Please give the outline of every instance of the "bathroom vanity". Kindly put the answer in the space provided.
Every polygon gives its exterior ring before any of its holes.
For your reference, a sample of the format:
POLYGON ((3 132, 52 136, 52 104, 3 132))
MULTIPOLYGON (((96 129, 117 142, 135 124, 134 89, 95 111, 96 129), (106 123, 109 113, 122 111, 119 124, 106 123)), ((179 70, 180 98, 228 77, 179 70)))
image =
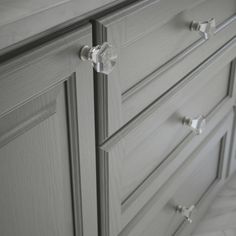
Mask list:
POLYGON ((236 170, 236 152, 235 148, 236 120, 236 0, 166 0, 116 1, 48 0, 40 3, 33 1, 5 1, 0 4, 1 19, 0 32, 0 155, 0 236, 143 236, 189 236, 207 210, 217 193, 236 170))

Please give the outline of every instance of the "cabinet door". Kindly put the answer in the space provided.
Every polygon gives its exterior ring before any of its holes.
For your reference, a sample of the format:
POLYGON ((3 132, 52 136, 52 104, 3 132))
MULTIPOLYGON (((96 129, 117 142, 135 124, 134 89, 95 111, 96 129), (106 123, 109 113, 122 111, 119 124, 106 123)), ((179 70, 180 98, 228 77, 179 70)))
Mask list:
POLYGON ((96 200, 95 167, 94 123, 93 110, 93 89, 92 70, 89 65, 82 63, 77 56, 79 48, 84 44, 91 44, 91 30, 89 26, 57 40, 6 64, 1 66, 0 89, 0 186, 1 191, 0 198, 0 236, 76 236, 82 235, 87 236, 97 235, 96 222, 96 200))

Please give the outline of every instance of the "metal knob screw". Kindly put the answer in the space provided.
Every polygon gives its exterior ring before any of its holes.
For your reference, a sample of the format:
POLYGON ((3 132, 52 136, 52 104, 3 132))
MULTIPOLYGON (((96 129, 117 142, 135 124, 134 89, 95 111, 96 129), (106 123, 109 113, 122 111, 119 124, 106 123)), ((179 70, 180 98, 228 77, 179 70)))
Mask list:
POLYGON ((206 21, 200 22, 192 21, 190 25, 190 30, 194 31, 198 31, 202 37, 206 38, 204 39, 209 39, 214 33, 216 26, 216 22, 214 18, 212 18, 206 21))
POLYGON ((182 215, 185 219, 186 220, 188 221, 186 222, 192 223, 192 219, 191 218, 193 211, 195 208, 195 206, 193 205, 189 207, 185 207, 185 206, 178 205, 176 208, 176 211, 182 215))
POLYGON ((91 61, 93 66, 96 71, 105 74, 109 74, 113 69, 116 63, 117 55, 114 49, 109 43, 106 42, 101 45, 98 45, 94 47, 84 46, 81 49, 79 53, 81 60, 86 61, 91 61))
POLYGON ((206 125, 206 119, 201 115, 195 118, 184 117, 183 120, 183 124, 188 127, 195 133, 198 135, 202 133, 206 125))

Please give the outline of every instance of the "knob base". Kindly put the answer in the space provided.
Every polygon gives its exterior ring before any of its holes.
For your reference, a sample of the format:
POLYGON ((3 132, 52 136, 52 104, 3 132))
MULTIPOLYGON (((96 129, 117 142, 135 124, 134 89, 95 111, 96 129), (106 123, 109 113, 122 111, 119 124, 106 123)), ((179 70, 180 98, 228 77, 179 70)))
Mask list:
POLYGON ((98 72, 108 75, 113 69, 116 63, 117 55, 114 49, 109 43, 105 42, 101 45, 99 45, 92 47, 87 46, 87 45, 82 47, 79 53, 79 56, 82 61, 90 61, 92 64, 94 69, 98 72))
POLYGON ((90 47, 86 45, 87 46, 83 46, 80 51, 79 54, 80 59, 83 61, 85 61, 90 60, 89 55, 90 50, 91 48, 90 47))
POLYGON ((191 215, 192 215, 194 208, 195 210, 195 205, 189 206, 191 207, 186 207, 181 205, 177 205, 176 208, 176 212, 180 213, 185 219, 185 221, 186 219, 188 223, 192 223, 191 215))

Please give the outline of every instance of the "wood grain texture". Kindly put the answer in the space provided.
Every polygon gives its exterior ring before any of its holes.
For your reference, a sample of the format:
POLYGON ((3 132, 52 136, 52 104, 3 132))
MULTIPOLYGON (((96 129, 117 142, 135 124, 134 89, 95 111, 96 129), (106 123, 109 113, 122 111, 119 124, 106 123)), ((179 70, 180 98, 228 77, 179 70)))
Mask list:
POLYGON ((1 169, 1 187, 0 206, 2 214, 0 214, 0 234, 4 236, 52 235, 85 236, 97 236, 97 230, 96 174, 93 91, 93 76, 92 69, 89 63, 82 63, 77 55, 81 46, 85 44, 91 45, 92 41, 90 25, 60 38, 1 66, 1 74, 0 78, 1 92, 0 104, 2 109, 0 113, 1 145, 0 153, 1 169))
MULTIPOLYGON (((169 235, 190 235, 193 226, 197 223, 199 218, 207 208, 218 190, 220 189, 224 182, 226 171, 226 165, 229 155, 229 148, 233 117, 232 111, 228 116, 221 121, 214 130, 206 135, 204 139, 190 151, 189 155, 181 166, 145 206, 142 210, 127 226, 120 235, 169 235), (175 211, 175 206, 180 202, 183 204, 193 204, 195 198, 196 210, 192 217, 194 222, 191 224, 182 224, 183 220, 175 211), (207 162, 212 160, 215 164, 215 168, 213 168, 209 172, 207 162), (202 174, 202 177, 194 178, 194 174, 202 174), (203 173, 207 174, 205 179, 203 173), (211 188, 206 187, 209 184, 211 188)), ((182 158, 185 156, 185 152, 183 154, 182 158)))
MULTIPOLYGON (((68 147, 66 126, 65 96, 62 85, 61 88, 57 98, 57 108, 56 113, 9 142, 1 148, 0 154, 1 158, 1 197, 0 201, 1 209, 1 235, 52 235, 73 235, 73 228, 70 181, 69 166, 69 152, 68 147)), ((41 103, 44 103, 44 97, 41 97, 41 103)))
POLYGON ((207 192, 211 187, 215 187, 215 181, 219 182, 218 181, 218 166, 222 157, 220 154, 221 146, 220 142, 211 147, 212 149, 204 154, 199 154, 204 156, 203 161, 195 166, 194 170, 178 189, 176 193, 171 197, 171 199, 160 212, 158 218, 163 218, 164 222, 160 221, 154 225, 153 223, 153 227, 147 227, 144 231, 146 235, 154 235, 158 232, 158 235, 173 235, 176 230, 184 221, 183 216, 179 215, 180 214, 175 211, 175 207, 179 205, 183 205, 188 207, 192 205, 198 206, 201 200, 207 192), (208 167, 211 166, 211 168, 208 167))
MULTIPOLYGON (((100 129, 100 144, 104 141, 137 115, 164 93, 178 82, 188 73, 226 42, 235 35, 234 30, 236 21, 231 19, 235 19, 235 2, 231 0, 224 4, 220 1, 207 0, 209 1, 176 1, 170 4, 169 1, 152 2, 148 4, 138 4, 124 10, 109 15, 97 20, 94 24, 95 30, 95 42, 96 44, 106 41, 110 42, 117 50, 119 56, 116 67, 113 72, 109 75, 105 86, 101 86, 97 98, 103 106, 100 110, 99 119, 107 122, 107 131, 100 129), (218 25, 216 36, 207 41, 200 38, 199 33, 189 31, 189 24, 193 19, 197 20, 209 18, 209 14, 213 16, 217 19, 218 25), (108 90, 107 97, 108 101, 103 101, 103 88, 108 90)), ((98 83, 105 83, 98 78, 98 83)))
POLYGON ((77 122, 78 118, 78 112, 76 106, 77 101, 76 90, 76 78, 74 74, 65 82, 65 89, 67 96, 67 110, 68 132, 68 138, 70 157, 71 178, 72 192, 73 209, 72 210, 74 218, 74 232, 76 236, 83 235, 83 223, 82 219, 83 219, 82 211, 81 180, 81 171, 80 158, 79 147, 80 149, 78 134, 78 126, 77 122))
MULTIPOLYGON (((101 217, 104 221, 102 232, 110 232, 110 235, 117 235, 128 224, 142 211, 142 209, 163 185, 184 160, 182 155, 180 159, 176 158, 191 143, 196 139, 199 140, 203 139, 195 137, 187 129, 183 129, 181 120, 185 115, 190 116, 195 116, 198 114, 204 114, 207 118, 208 125, 213 128, 212 120, 217 120, 231 109, 234 103, 234 96, 233 98, 235 83, 232 74, 233 63, 230 62, 234 58, 235 53, 230 46, 225 46, 205 61, 195 70, 191 73, 177 86, 151 107, 113 136, 106 142, 99 147, 99 174, 101 177, 99 185, 101 189, 100 199, 102 208, 101 217)), ((235 45, 233 41, 229 45, 235 45)))
POLYGON ((211 80, 202 87, 198 89, 192 89, 190 98, 185 95, 186 101, 165 121, 160 123, 156 120, 157 126, 153 123, 150 127, 146 127, 146 133, 142 128, 124 138, 124 150, 122 177, 123 175, 122 198, 122 202, 125 202, 140 187, 149 176, 153 172, 167 159, 169 154, 184 140, 189 133, 188 129, 183 128, 181 120, 184 116, 190 117, 194 117, 200 114, 207 117, 213 109, 223 101, 227 96, 229 80, 229 67, 228 65, 220 71, 219 71, 217 75, 212 77, 211 80), (209 95, 209 91, 214 91, 210 97, 209 95))
POLYGON ((0 30, 1 34, 0 43, 0 54, 3 54, 21 46, 45 36, 58 31, 58 30, 63 31, 66 27, 70 28, 71 25, 76 24, 78 28, 78 21, 81 21, 98 13, 118 5, 127 5, 127 1, 123 0, 43 0, 39 1, 33 0, 11 0, 7 1, 3 0, 0 4, 0 30))
POLYGON ((205 236, 216 235, 221 233, 225 236, 232 236, 236 234, 235 227, 235 190, 236 176, 234 173, 227 181, 224 185, 223 189, 219 192, 214 200, 211 204, 206 214, 200 221, 193 233, 192 236, 205 236))
POLYGON ((0 26, 2 26, 18 20, 20 19, 40 12, 57 6, 70 1, 71 0, 47 0, 41 1, 39 2, 34 0, 28 1, 23 0, 17 1, 12 0, 8 1, 6 1, 2 0, 0 6, 1 21, 0 26))
MULTIPOLYGON (((228 164, 228 177, 229 177, 235 172, 236 168, 236 144, 235 140, 236 130, 236 108, 234 103, 234 112, 235 116, 233 129, 233 133, 231 143, 231 158, 228 164)), ((236 61, 235 59, 232 63, 231 72, 231 77, 235 79, 236 77, 236 61)), ((231 95, 235 101, 236 96, 234 88, 233 91, 230 91, 231 95)), ((234 87, 236 86, 235 82, 234 85, 231 86, 234 87)))

